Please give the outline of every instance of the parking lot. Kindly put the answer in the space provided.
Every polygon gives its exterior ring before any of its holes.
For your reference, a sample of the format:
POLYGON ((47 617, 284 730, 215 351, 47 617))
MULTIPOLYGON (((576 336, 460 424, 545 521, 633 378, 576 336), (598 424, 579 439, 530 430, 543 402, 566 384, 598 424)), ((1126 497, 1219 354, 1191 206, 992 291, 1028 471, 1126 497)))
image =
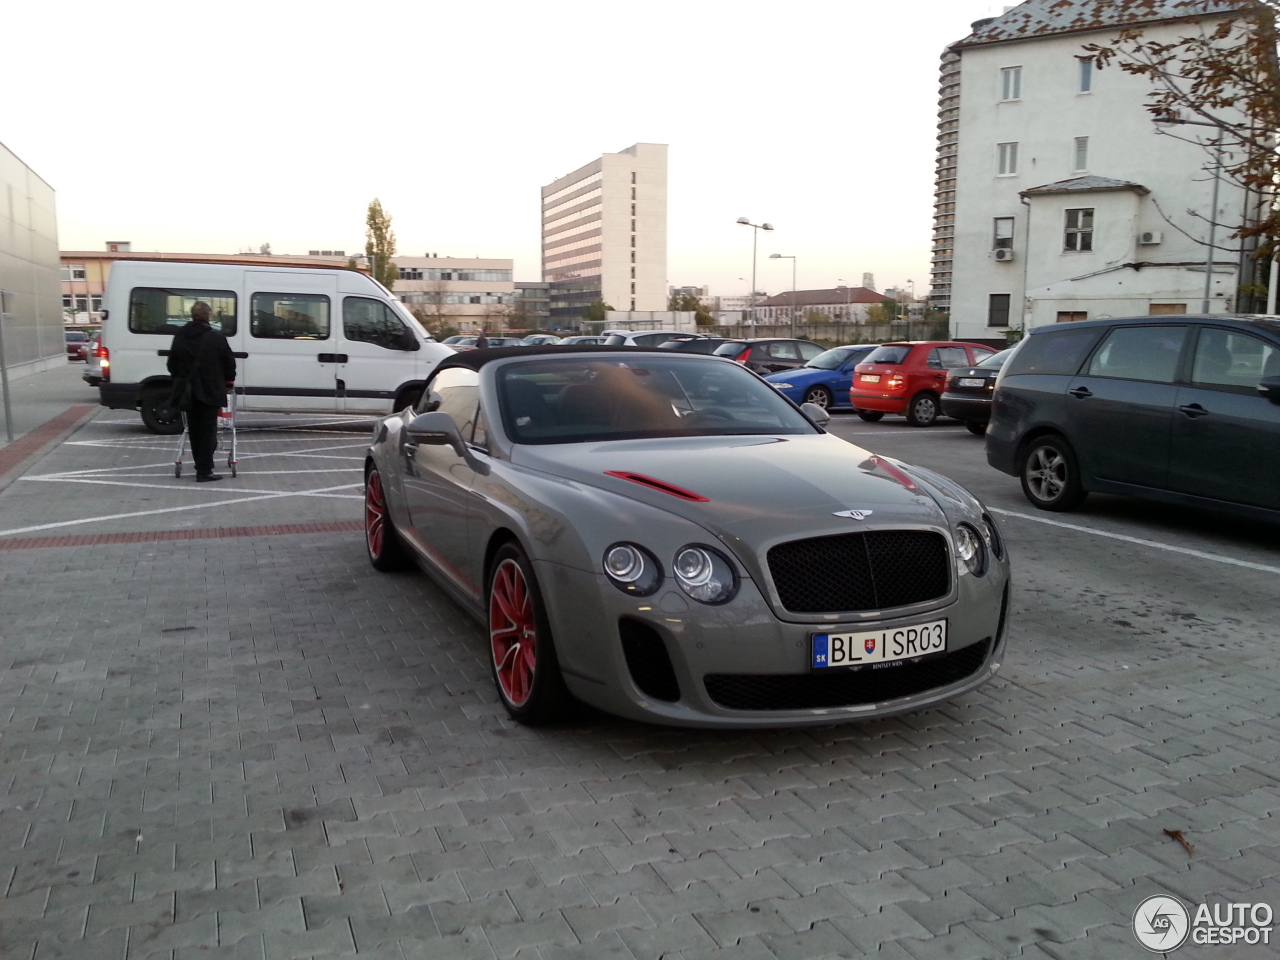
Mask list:
MULTIPOLYGON (((376 574, 363 554, 360 471, 369 423, 333 417, 241 417, 238 477, 210 485, 172 476, 176 440, 146 434, 134 415, 104 409, 0 493, 0 775, 0 958, 148 957, 605 958, 1112 958, 1148 956, 1130 926, 1144 897, 1170 893, 1188 903, 1280 903, 1280 728, 1276 712, 1280 529, 1095 495, 1075 514, 1041 514, 1025 502, 1015 480, 987 468, 981 441, 953 422, 922 431, 893 416, 875 425, 837 413, 831 430, 851 442, 952 475, 983 499, 1001 524, 1015 568, 1009 657, 996 681, 937 709, 860 724, 783 732, 682 732, 587 713, 565 726, 532 730, 510 723, 491 686, 483 632, 419 574, 376 574)), ((1275 957, 1279 947, 1186 944, 1177 957, 1275 957)))

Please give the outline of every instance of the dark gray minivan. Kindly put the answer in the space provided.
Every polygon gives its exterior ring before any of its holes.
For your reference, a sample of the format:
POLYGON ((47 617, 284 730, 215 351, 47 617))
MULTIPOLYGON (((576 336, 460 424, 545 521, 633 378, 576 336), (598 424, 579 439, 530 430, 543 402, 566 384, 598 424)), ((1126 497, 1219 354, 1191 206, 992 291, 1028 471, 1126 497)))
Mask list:
POLYGON ((1074 509, 1091 490, 1219 509, 1252 517, 1280 521, 1280 320, 1241 316, 1160 316, 1087 321, 1032 329, 1003 366, 996 385, 985 448, 990 466, 1019 478, 1028 501, 1041 509, 1059 511, 1074 509))

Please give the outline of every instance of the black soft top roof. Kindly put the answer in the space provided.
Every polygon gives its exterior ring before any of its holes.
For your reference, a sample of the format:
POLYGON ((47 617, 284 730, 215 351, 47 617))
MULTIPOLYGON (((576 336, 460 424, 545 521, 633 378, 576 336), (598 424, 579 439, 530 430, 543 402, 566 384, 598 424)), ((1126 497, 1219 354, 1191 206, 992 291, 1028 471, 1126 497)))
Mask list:
POLYGON ((553 357, 594 356, 614 354, 631 355, 646 355, 667 360, 672 359, 673 351, 636 346, 566 345, 551 344, 543 346, 505 347, 464 351, 441 360, 436 370, 459 367, 477 370, 489 363, 512 358, 553 357))

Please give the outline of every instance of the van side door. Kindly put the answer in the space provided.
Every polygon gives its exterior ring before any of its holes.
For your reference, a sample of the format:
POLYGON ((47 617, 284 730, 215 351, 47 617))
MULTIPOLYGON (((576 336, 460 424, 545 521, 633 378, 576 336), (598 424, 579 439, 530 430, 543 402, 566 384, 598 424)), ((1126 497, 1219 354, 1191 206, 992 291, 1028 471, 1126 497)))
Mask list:
POLYGON ((242 362, 243 409, 329 413, 337 412, 337 370, 341 355, 333 316, 337 305, 336 278, 320 271, 279 272, 253 271, 247 272, 244 311, 247 321, 243 341, 248 356, 242 362))
POLYGON ((341 361, 338 366, 339 410, 348 413, 389 413, 400 386, 415 377, 417 353, 421 348, 420 338, 387 303, 374 297, 343 296, 341 323, 341 361))
POLYGON ((1088 473, 1102 480, 1162 489, 1166 488, 1177 374, 1187 326, 1136 325, 1112 328, 1080 373, 1068 380, 1064 403, 1068 436, 1088 473))
POLYGON ((1179 388, 1175 399, 1169 481, 1170 490, 1241 504, 1280 510, 1280 406, 1258 392, 1258 382, 1272 370, 1280 371, 1280 346, 1236 330, 1208 327, 1200 329, 1191 366, 1190 382, 1179 388))

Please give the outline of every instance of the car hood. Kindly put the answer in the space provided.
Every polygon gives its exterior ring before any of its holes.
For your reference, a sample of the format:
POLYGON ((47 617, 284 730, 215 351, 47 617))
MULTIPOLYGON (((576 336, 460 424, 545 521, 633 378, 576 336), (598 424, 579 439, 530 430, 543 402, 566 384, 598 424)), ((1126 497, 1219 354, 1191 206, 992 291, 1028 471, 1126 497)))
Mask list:
POLYGON ((749 535, 752 542, 845 532, 859 520, 834 515, 842 511, 870 511, 865 526, 877 526, 881 522, 947 525, 945 514, 921 485, 895 464, 829 434, 785 437, 755 436, 680 438, 516 447, 513 463, 623 496, 681 516, 730 540, 749 535), (627 476, 649 479, 699 498, 689 499, 627 476))

